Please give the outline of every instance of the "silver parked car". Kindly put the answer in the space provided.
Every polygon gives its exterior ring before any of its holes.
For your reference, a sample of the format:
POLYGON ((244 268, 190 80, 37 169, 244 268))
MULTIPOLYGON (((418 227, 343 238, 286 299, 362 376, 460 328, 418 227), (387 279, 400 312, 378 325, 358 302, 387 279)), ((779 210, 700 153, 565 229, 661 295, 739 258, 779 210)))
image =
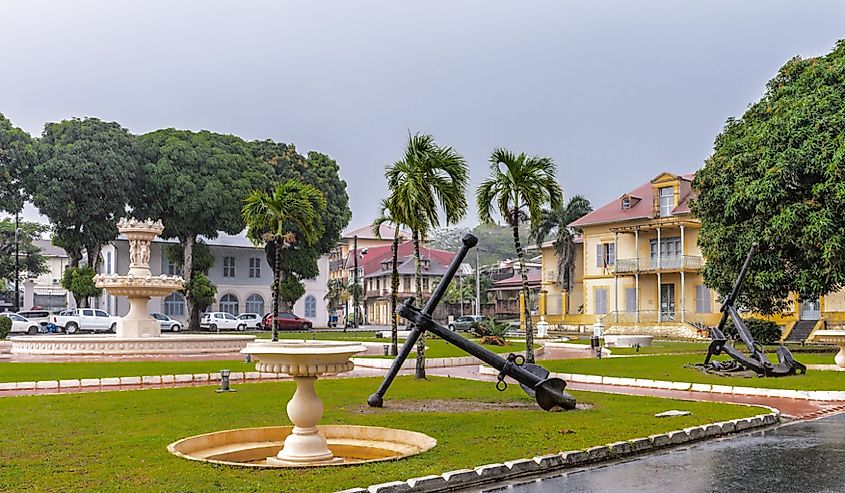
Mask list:
POLYGON ((172 319, 168 316, 161 313, 154 312, 149 314, 159 322, 161 330, 164 331, 179 332, 182 327, 180 322, 172 319))
POLYGON ((476 315, 457 317, 454 321, 448 324, 448 328, 453 331, 470 331, 473 323, 477 322, 481 323, 484 319, 484 317, 476 315))

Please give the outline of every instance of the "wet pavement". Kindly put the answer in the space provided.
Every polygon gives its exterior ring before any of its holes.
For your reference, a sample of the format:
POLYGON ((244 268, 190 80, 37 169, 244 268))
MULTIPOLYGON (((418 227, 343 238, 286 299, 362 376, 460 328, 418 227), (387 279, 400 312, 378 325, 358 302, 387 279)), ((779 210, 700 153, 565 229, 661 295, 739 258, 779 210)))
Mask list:
POLYGON ((648 493, 711 493, 845 493, 845 413, 818 420, 799 422, 771 430, 698 444, 687 448, 675 449, 626 462, 575 471, 564 475, 523 484, 484 490, 505 493, 549 493, 556 492, 601 493, 625 492, 648 493))

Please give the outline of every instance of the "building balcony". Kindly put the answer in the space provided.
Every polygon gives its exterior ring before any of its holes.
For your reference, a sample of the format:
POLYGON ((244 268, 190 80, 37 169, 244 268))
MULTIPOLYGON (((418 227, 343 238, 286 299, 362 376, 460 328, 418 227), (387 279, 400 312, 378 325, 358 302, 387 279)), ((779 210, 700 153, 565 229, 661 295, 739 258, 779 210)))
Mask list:
POLYGON ((345 261, 345 259, 340 259, 338 260, 334 260, 330 261, 329 266, 329 270, 333 272, 338 271, 340 271, 344 269, 345 261))
POLYGON ((704 266, 704 259, 700 256, 688 256, 667 256, 659 258, 655 257, 641 258, 616 259, 615 264, 612 268, 612 272, 618 275, 655 272, 700 271, 704 266))

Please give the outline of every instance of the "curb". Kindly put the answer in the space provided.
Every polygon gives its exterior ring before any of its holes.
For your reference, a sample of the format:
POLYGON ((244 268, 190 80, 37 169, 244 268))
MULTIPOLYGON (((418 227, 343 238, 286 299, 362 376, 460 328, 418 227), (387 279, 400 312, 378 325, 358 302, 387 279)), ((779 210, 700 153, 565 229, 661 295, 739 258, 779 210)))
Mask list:
POLYGON ((779 422, 779 412, 775 412, 722 422, 712 423, 624 441, 620 441, 581 450, 568 451, 529 458, 507 461, 502 464, 489 464, 467 469, 446 472, 440 475, 433 475, 372 485, 367 488, 355 488, 344 490, 337 493, 394 493, 405 492, 438 493, 473 488, 491 483, 543 475, 554 472, 637 455, 663 449, 742 432, 758 428, 773 426, 779 422))
MULTIPOLYGON (((44 389, 72 389, 98 387, 137 386, 159 386, 163 384, 200 383, 208 383, 220 381, 221 377, 219 371, 215 373, 206 373, 144 376, 91 378, 58 380, 48 380, 24 382, 0 382, 0 397, 3 391, 12 391, 44 389)), ((275 373, 243 372, 231 372, 229 381, 266 380, 274 380, 290 378, 287 374, 275 373)))
MULTIPOLYGON (((442 368, 456 366, 467 366, 479 364, 483 364, 483 361, 473 356, 464 356, 462 357, 438 358, 426 358, 426 368, 442 368)), ((350 359, 357 367, 372 368, 377 369, 388 370, 391 366, 394 360, 393 358, 386 358, 359 357, 350 359)), ((415 369, 415 358, 409 357, 401 366, 400 370, 411 370, 415 369)), ((539 355, 544 353, 544 347, 541 346, 535 349, 535 355, 539 355)), ((503 355, 509 354, 507 353, 500 353, 503 355)))
MULTIPOLYGON (((763 397, 783 398, 832 402, 845 401, 845 391, 807 391, 748 387, 668 381, 580 374, 552 373, 555 377, 561 378, 568 382, 657 389, 697 392, 716 394, 727 394, 763 397)), ((485 365, 481 365, 478 372, 483 375, 498 375, 497 371, 485 365)))

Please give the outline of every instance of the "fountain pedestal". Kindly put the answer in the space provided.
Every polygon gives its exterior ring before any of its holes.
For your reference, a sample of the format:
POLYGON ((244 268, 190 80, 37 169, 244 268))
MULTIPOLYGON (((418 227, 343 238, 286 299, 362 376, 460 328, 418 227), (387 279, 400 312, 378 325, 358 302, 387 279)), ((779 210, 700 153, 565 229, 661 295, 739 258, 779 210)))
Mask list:
POLYGON ((285 438, 283 447, 276 456, 267 458, 267 463, 273 465, 293 466, 308 465, 328 465, 342 462, 342 458, 336 458, 329 448, 326 439, 319 431, 317 426, 324 412, 323 403, 316 393, 314 386, 318 376, 328 373, 336 374, 350 371, 355 368, 349 357, 366 351, 366 346, 359 343, 352 343, 328 341, 308 341, 286 342, 257 342, 249 345, 241 351, 257 359, 256 370, 260 372, 284 373, 292 376, 296 384, 296 390, 293 397, 287 404, 287 414, 294 426, 290 435, 285 438))

